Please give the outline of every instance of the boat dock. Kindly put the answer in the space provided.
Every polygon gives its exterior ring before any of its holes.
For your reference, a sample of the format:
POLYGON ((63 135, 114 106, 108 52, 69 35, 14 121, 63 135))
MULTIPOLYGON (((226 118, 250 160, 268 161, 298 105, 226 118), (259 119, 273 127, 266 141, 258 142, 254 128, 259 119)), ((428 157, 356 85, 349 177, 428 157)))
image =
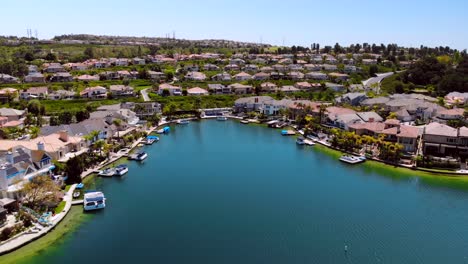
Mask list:
POLYGON ((79 205, 83 204, 84 200, 74 200, 70 203, 73 205, 79 205))

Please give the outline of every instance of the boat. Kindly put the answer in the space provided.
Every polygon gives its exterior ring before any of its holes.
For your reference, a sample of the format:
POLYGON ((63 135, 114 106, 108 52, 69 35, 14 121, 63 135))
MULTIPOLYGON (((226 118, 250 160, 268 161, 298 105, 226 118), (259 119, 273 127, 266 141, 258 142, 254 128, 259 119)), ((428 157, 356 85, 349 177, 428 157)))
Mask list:
POLYGON ((84 194, 83 204, 85 212, 86 211, 88 211, 101 209, 105 208, 106 204, 105 203, 106 199, 103 193, 98 191, 91 191, 93 192, 88 192, 84 194))
POLYGON ((161 134, 162 134, 164 133, 164 129, 160 129, 156 131, 156 133, 161 134))
POLYGON ((147 145, 151 145, 155 142, 159 141, 159 137, 151 135, 147 136, 147 137, 144 143, 147 145))
POLYGON ((249 121, 247 120, 241 120, 240 123, 245 124, 249 124, 249 121))
POLYGON ((75 191, 72 196, 74 197, 72 198, 78 198, 80 196, 81 192, 77 191, 75 191))
POLYGON ((344 155, 339 158, 340 161, 350 164, 355 164, 360 163, 365 161, 365 156, 364 158, 356 156, 348 155, 344 155))
POLYGON ((116 171, 112 168, 109 168, 105 169, 99 172, 98 174, 99 176, 110 177, 114 176, 115 172, 116 171))
POLYGON ((282 130, 281 133, 281 135, 286 136, 291 136, 297 134, 292 130, 282 130))
POLYGON ((146 156, 148 156, 146 152, 139 152, 137 153, 132 155, 128 158, 135 160, 140 161, 142 161, 148 157, 146 156))
POLYGON ((225 116, 218 116, 217 119, 219 121, 226 121, 227 119, 227 117, 225 116))
POLYGON ((304 140, 305 141, 304 137, 298 137, 296 140, 296 144, 299 145, 304 145, 305 144, 304 140))
POLYGON ((466 169, 459 169, 461 170, 457 170, 456 173, 463 174, 468 174, 468 170, 466 169))
POLYGON ((128 166, 124 164, 120 164, 122 165, 119 165, 115 167, 115 171, 114 175, 117 176, 122 176, 128 172, 128 166))
POLYGON ((185 125, 190 123, 190 121, 185 119, 181 119, 183 120, 179 120, 175 123, 182 125, 185 125))

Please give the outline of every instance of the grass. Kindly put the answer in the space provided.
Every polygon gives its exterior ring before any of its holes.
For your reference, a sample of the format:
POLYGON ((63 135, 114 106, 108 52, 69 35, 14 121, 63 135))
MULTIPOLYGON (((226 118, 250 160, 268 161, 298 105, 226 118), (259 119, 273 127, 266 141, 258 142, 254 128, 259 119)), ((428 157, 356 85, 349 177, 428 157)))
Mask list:
POLYGON ((66 201, 61 201, 55 209, 54 212, 55 210, 55 214, 61 213, 64 209, 66 204, 66 201))
POLYGON ((66 185, 65 190, 65 192, 68 192, 71 187, 71 185, 66 185))
POLYGON ((41 254, 46 250, 49 252, 57 249, 65 240, 70 238, 76 229, 83 223, 91 219, 93 215, 91 214, 83 214, 83 209, 79 206, 73 206, 70 210, 66 217, 57 225, 53 231, 35 241, 34 241, 15 251, 5 255, 0 256, 0 263, 5 264, 16 264, 35 263, 37 256, 41 254))

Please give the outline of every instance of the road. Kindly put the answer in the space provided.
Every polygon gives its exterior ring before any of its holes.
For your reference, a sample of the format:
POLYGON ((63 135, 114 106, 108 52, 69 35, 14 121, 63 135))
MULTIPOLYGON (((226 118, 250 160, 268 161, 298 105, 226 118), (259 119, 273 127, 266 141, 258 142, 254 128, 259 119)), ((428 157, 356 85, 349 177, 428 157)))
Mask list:
POLYGON ((145 102, 150 101, 150 98, 147 92, 147 90, 150 88, 147 88, 140 91, 140 92, 143 98, 143 99, 145 102))
POLYGON ((389 72, 387 73, 375 74, 378 75, 362 82, 364 86, 370 87, 371 86, 374 84, 380 84, 380 83, 383 79, 388 77, 394 74, 393 72, 389 72))

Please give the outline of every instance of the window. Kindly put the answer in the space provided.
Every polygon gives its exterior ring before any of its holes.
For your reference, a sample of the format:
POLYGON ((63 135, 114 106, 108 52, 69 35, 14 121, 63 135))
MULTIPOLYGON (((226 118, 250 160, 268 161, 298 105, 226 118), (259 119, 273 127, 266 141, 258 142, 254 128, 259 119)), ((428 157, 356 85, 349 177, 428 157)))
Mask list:
POLYGON ((450 143, 456 143, 456 138, 447 138, 447 142, 450 143))

